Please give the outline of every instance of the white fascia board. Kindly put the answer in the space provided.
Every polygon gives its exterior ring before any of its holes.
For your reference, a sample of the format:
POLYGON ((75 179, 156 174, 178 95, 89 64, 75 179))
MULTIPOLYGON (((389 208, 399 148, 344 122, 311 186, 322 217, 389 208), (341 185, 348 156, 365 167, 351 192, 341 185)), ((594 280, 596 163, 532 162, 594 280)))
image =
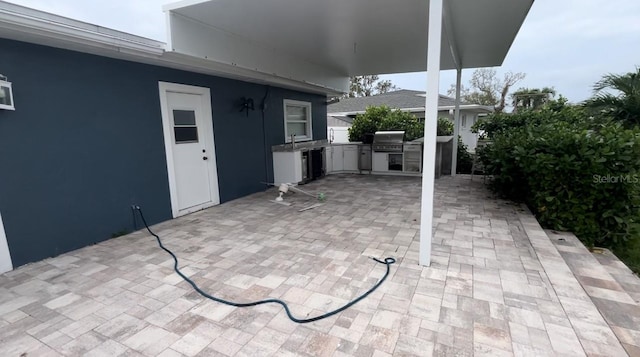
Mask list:
POLYGON ((169 16, 170 25, 169 42, 171 46, 168 50, 256 72, 320 87, 327 88, 343 93, 348 91, 349 79, 348 75, 327 67, 319 65, 268 46, 248 39, 170 11, 169 16))
POLYGON ((208 0, 181 0, 183 1, 178 1, 166 4, 162 6, 163 11, 168 12, 172 10, 199 4, 202 3, 210 1, 208 0))
MULTIPOLYGON (((467 110, 472 111, 470 110, 481 112, 485 112, 489 113, 494 111, 494 108, 490 106, 486 106, 477 104, 468 104, 464 105, 460 105, 460 110, 467 110)), ((442 106, 438 108, 441 110, 454 110, 456 106, 442 106)))
POLYGON ((66 41, 80 45, 128 51, 132 53, 159 55, 164 52, 164 43, 102 27, 27 8, 4 2, 0 2, 0 29, 7 31, 66 41))
MULTIPOLYGON (((462 110, 482 110, 493 111, 492 107, 488 107, 474 104, 472 105, 461 105, 460 108, 462 110)), ((328 112, 327 115, 334 116, 347 116, 352 115, 363 114, 367 111, 352 111, 348 112, 328 112)), ((423 113, 425 109, 424 107, 419 107, 415 108, 399 108, 400 111, 405 112, 418 112, 423 113)), ((455 106, 439 106, 437 111, 445 111, 450 110, 455 108, 455 106)), ((391 109, 396 109, 395 107, 391 109)))
MULTIPOLYGON (((339 112, 334 112, 328 113, 328 115, 339 116, 347 116, 352 115, 363 114, 367 111, 361 110, 363 111, 359 111, 339 112)), ((424 112, 424 107, 420 107, 422 108, 391 108, 394 109, 398 109, 403 112, 424 112)))

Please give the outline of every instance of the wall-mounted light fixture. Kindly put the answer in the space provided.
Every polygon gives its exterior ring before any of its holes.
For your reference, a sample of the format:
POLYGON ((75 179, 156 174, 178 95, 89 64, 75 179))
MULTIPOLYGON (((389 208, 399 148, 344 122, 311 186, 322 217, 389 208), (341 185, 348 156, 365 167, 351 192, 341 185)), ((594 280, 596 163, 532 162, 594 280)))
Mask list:
POLYGON ((1 74, 0 75, 0 109, 15 110, 13 98, 12 87, 12 83, 8 81, 7 77, 1 74))
POLYGON ((340 97, 333 97, 331 98, 325 102, 327 103, 325 104, 329 105, 334 104, 340 102, 340 97))
POLYGON ((254 110, 254 102, 252 98, 241 97, 240 102, 240 112, 242 112, 246 111, 246 112, 247 118, 249 114, 249 110, 253 111, 254 110))

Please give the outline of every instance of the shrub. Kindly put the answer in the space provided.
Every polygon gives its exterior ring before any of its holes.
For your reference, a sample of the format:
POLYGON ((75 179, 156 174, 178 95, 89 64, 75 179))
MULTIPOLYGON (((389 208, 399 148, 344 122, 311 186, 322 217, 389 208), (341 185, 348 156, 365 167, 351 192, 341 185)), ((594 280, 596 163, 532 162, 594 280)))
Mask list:
MULTIPOLYGON (((352 127, 348 129, 349 135, 349 141, 363 141, 365 134, 375 133, 377 131, 390 131, 392 130, 405 131, 405 140, 410 141, 423 137, 424 131, 424 122, 418 119, 415 115, 385 106, 367 107, 365 114, 358 114, 354 120, 352 127)), ((439 117, 437 127, 437 135, 452 135, 453 131, 453 123, 448 119, 439 117)))
POLYGON ((454 129, 454 125, 452 121, 450 119, 440 117, 442 118, 438 118, 437 127, 437 136, 449 136, 453 135, 454 129))
POLYGON ((589 117, 581 108, 563 105, 546 108, 538 112, 529 111, 512 115, 501 114, 485 119, 481 126, 494 141, 479 154, 486 169, 492 176, 490 183, 493 190, 510 198, 526 202, 543 226, 554 229, 572 231, 589 247, 599 245, 614 248, 629 239, 638 239, 640 195, 640 129, 626 129, 617 123, 589 117))
POLYGON ((469 153, 467 144, 466 146, 459 135, 458 137, 457 162, 456 173, 461 174, 467 174, 471 173, 473 162, 473 156, 469 153))
POLYGON ((352 127, 348 129, 349 135, 349 141, 362 141, 365 134, 375 133, 377 131, 387 131, 392 130, 405 131, 405 140, 409 141, 414 140, 423 136, 424 126, 414 115, 408 112, 404 112, 397 109, 392 109, 386 106, 380 106, 378 107, 368 107, 364 114, 358 114, 354 120, 352 127))

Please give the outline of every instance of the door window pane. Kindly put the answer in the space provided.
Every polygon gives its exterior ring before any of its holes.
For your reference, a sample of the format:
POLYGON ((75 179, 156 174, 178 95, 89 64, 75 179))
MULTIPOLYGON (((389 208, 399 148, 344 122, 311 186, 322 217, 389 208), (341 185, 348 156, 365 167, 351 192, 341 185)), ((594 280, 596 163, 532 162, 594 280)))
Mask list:
POLYGON ((196 123, 195 111, 191 110, 173 110, 174 124, 174 132, 175 140, 176 144, 185 143, 198 143, 198 132, 197 128, 196 123))
POLYGON ((191 126, 195 126, 196 124, 195 112, 190 110, 173 110, 174 120, 175 125, 178 126, 187 125, 191 126))
POLYGON ((177 144, 190 142, 191 143, 198 142, 198 136, 197 127, 174 127, 175 140, 177 144))

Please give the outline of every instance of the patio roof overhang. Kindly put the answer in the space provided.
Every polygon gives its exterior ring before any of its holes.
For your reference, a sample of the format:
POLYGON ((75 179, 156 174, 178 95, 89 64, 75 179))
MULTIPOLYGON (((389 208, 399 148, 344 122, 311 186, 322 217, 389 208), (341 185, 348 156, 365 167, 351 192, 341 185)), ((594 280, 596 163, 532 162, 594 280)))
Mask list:
MULTIPOLYGON (((459 133, 461 69, 497 66, 501 65, 532 5, 534 0, 186 0, 179 3, 165 6, 168 26, 168 51, 195 57, 264 75, 310 86, 328 94, 349 91, 349 76, 420 71, 427 71, 427 88, 425 101, 424 160, 435 159, 440 71, 444 69, 457 69, 457 74, 454 137, 459 133)), ((429 266, 431 261, 435 166, 426 164, 423 168, 419 264, 429 266)), ((457 140, 454 139, 452 175, 456 169, 457 140)))
MULTIPOLYGON (((429 0, 187 0, 164 6, 168 21, 168 43, 167 50, 264 74, 313 85, 330 93, 348 91, 348 76, 423 71, 427 68, 429 0)), ((441 70, 500 66, 503 61, 534 0, 448 0, 444 2, 440 66, 441 70)))

